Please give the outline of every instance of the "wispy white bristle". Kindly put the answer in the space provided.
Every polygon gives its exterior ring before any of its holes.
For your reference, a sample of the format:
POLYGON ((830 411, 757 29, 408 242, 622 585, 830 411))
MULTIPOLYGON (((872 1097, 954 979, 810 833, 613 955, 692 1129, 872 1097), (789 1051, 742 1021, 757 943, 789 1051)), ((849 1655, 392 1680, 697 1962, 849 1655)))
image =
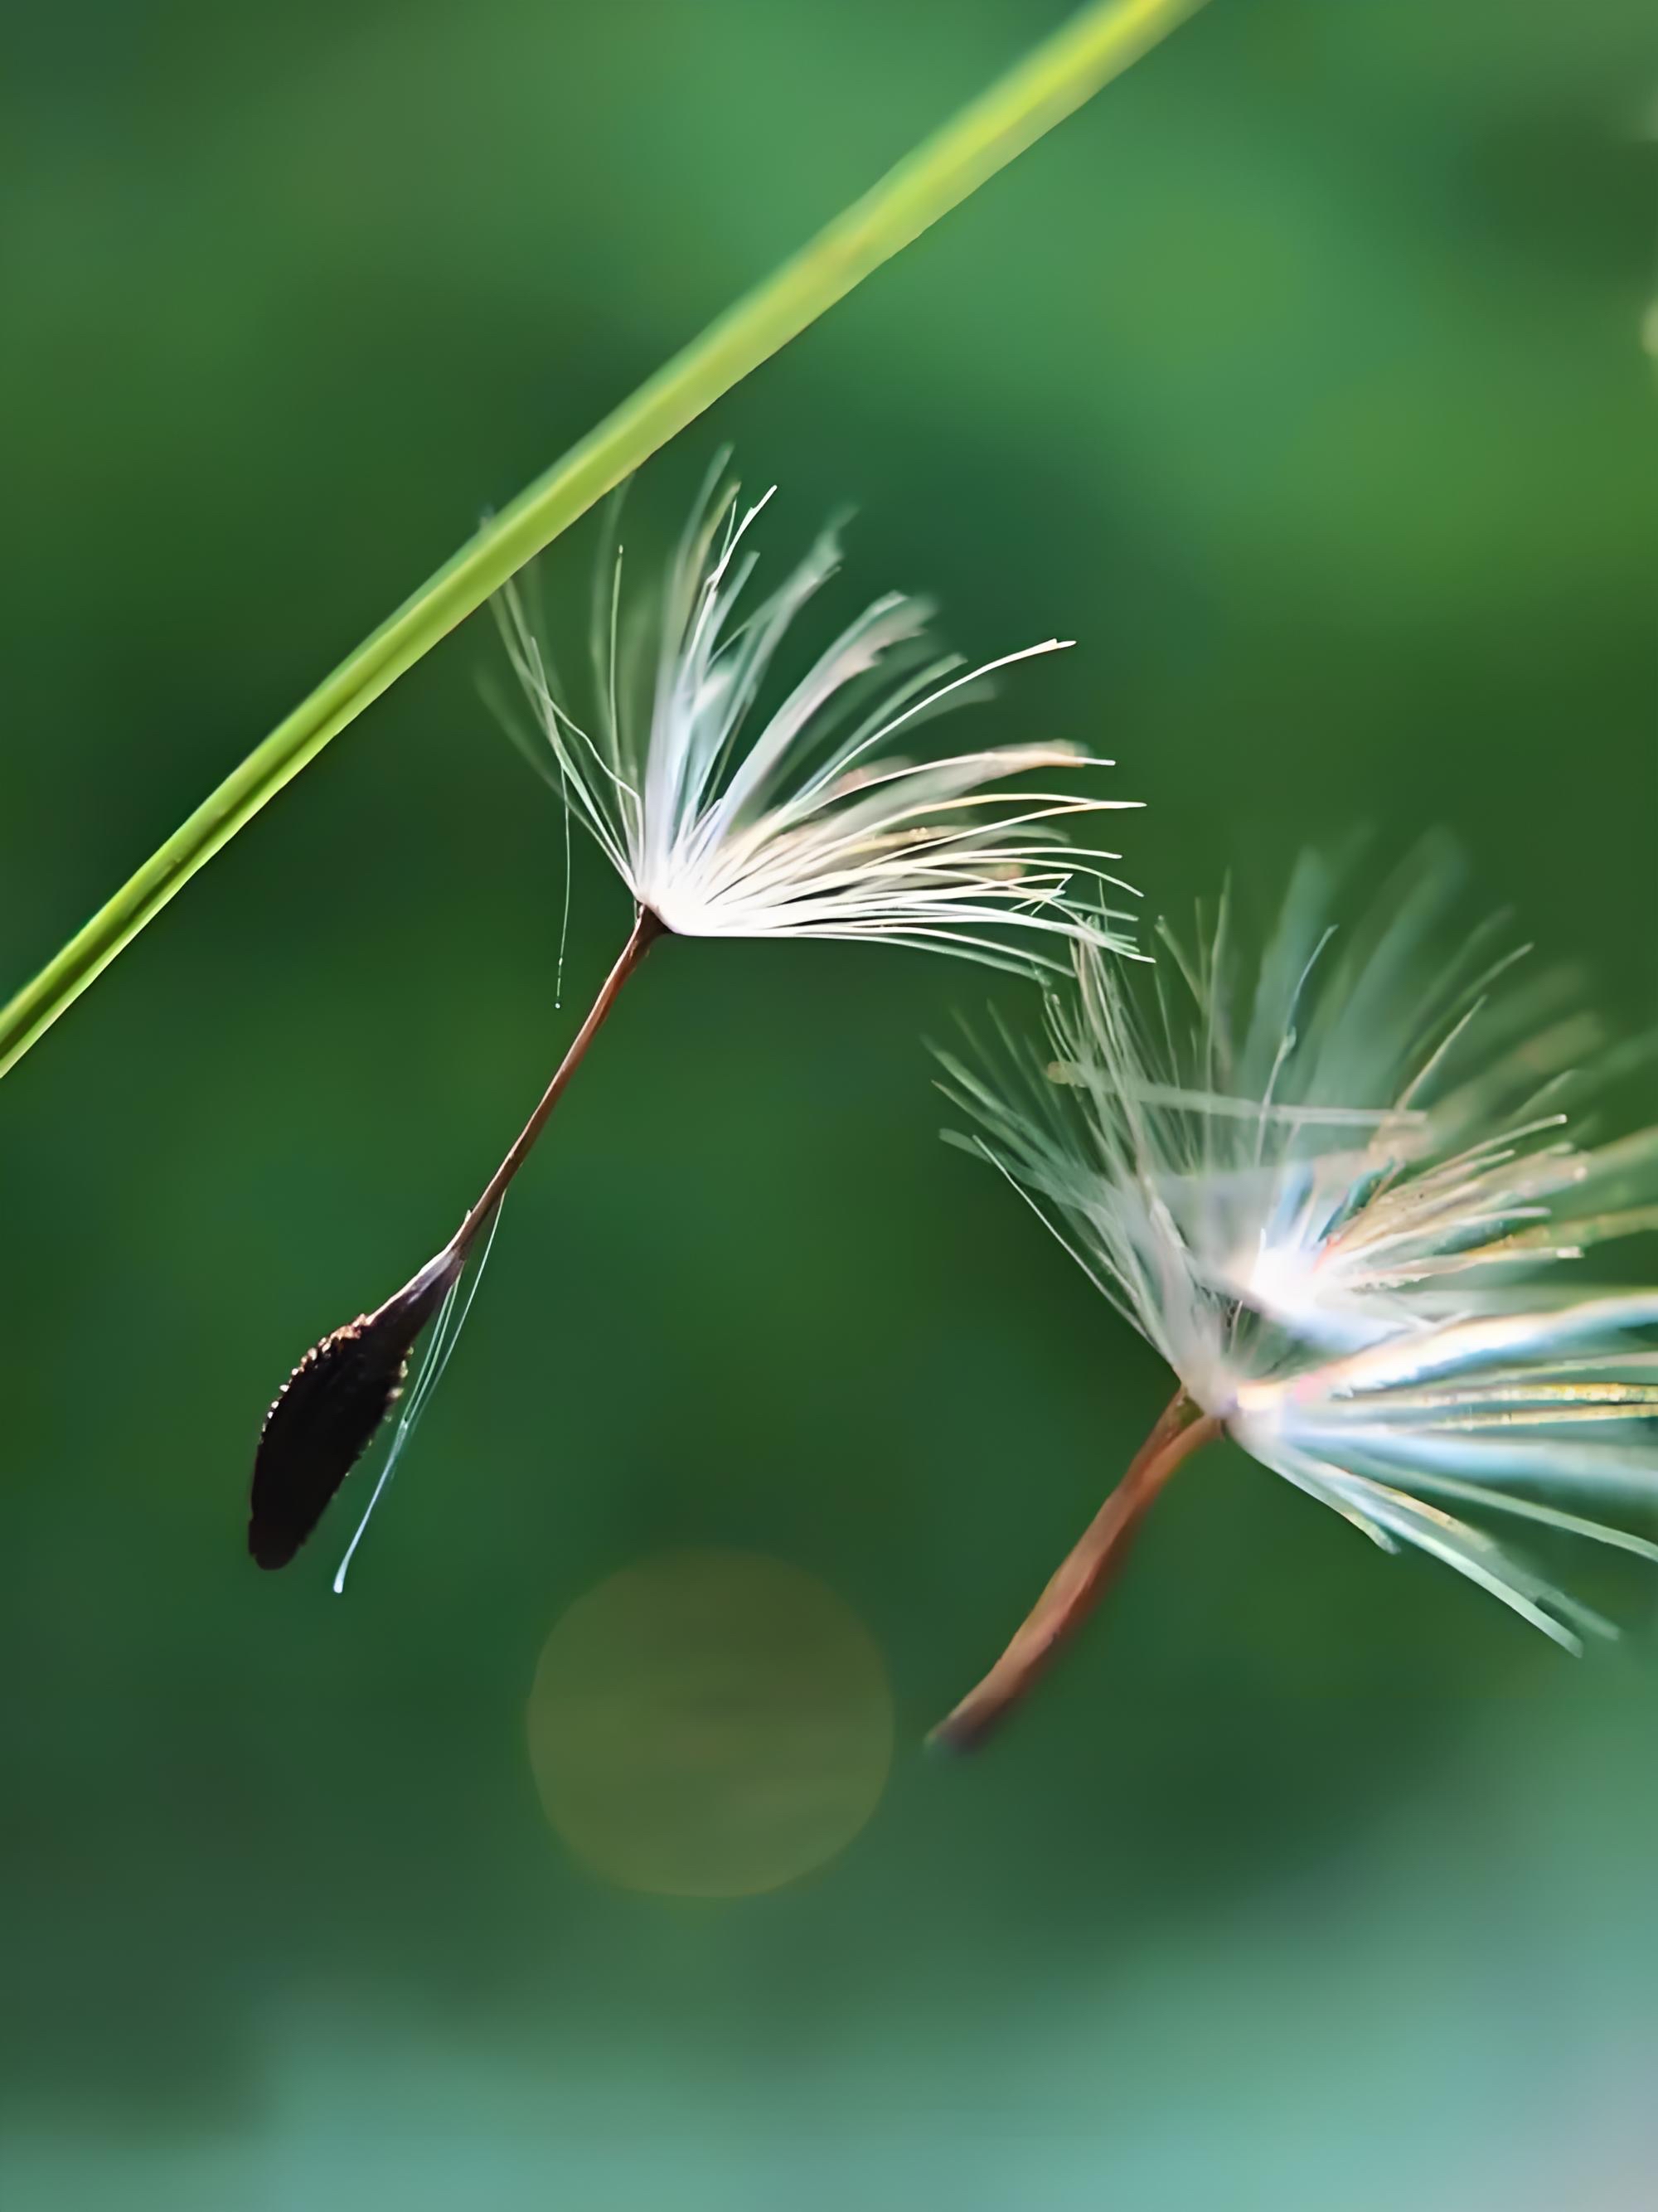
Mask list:
POLYGON ((460 1294, 466 1271, 455 1277, 441 1304, 413 1386, 406 1394, 385 1461, 367 1506, 342 1559, 332 1583, 334 1594, 343 1595, 349 1569, 366 1529, 420 1419, 443 1376, 467 1320, 488 1262, 500 1222, 501 1208, 498 1204, 462 1303, 460 1294))
POLYGON ((1110 766, 1054 741, 991 746, 943 757, 897 760, 890 750, 939 714, 958 709, 1001 672, 1070 647, 1056 636, 969 667, 928 641, 929 608, 899 593, 872 602, 766 709, 797 621, 840 566, 839 540, 829 531, 768 597, 755 598, 754 527, 774 494, 748 505, 711 477, 647 621, 628 634, 619 557, 610 564, 593 621, 594 702, 589 729, 558 694, 522 597, 510 587, 500 602, 501 629, 572 814, 589 830, 640 903, 683 935, 867 939, 957 953, 1020 969, 1053 969, 1050 946, 1070 939, 1126 951, 1125 911, 1108 908, 1090 886, 1129 889, 1068 837, 1085 816, 1131 805, 1084 786, 1072 793, 1021 792, 1011 781, 1035 769, 1091 770, 1110 766), (983 810, 971 824, 954 818, 963 806, 983 810))
POLYGON ((1388 904, 1346 933, 1326 921, 1330 873, 1309 856, 1253 970, 1240 953, 1224 898, 1209 936, 1190 949, 1169 931, 1148 1008, 1114 964, 1079 950, 1077 995, 1054 1000, 1048 1052, 1034 1059, 1010 1048, 981 1066, 948 1059, 946 1089, 981 1125, 976 1144, 1020 1187, 1097 1283, 1170 1362, 1187 1389, 1254 1456, 1389 1547, 1407 1542, 1455 1566, 1570 1649, 1606 1626, 1444 1506, 1447 1500, 1658 1559, 1658 1545, 1573 1509, 1580 1502, 1658 1500, 1658 1289, 1599 1291, 1581 1275, 1583 1255, 1606 1242, 1658 1230, 1658 1129, 1582 1149, 1570 1138, 1570 1107, 1628 1060, 1580 1011, 1556 1018, 1564 993, 1557 972, 1527 978, 1517 951, 1496 951, 1497 929, 1459 925, 1449 857, 1432 844, 1396 879, 1388 904))

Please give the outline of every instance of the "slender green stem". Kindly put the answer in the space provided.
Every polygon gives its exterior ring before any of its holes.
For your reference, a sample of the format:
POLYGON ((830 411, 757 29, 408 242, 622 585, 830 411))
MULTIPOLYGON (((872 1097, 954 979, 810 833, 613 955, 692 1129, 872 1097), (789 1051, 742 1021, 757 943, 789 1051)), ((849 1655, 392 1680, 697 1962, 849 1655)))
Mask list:
POLYGON ((174 894, 346 726, 515 572, 654 452, 859 283, 1107 83, 1202 4, 1202 0, 1102 0, 1086 8, 885 176, 764 283, 708 327, 477 534, 317 688, 222 784, 0 1014, 0 1074, 4 1074, 174 894))

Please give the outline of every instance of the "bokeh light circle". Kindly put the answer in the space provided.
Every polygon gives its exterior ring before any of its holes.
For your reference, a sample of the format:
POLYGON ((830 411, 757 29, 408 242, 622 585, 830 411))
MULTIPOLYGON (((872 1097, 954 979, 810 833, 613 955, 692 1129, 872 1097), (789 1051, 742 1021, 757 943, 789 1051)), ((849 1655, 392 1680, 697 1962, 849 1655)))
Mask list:
POLYGON ((808 1874, 844 1850, 877 1809, 891 1763, 895 1727, 890 1692, 879 1651, 861 1621, 825 1583, 799 1568, 762 1555, 721 1550, 683 1550, 656 1554, 625 1569, 579 1598, 556 1622, 541 1652, 528 1705, 529 1748, 537 1790, 550 1824, 587 1867, 623 1887, 659 1894, 715 1898, 760 1894, 808 1874))

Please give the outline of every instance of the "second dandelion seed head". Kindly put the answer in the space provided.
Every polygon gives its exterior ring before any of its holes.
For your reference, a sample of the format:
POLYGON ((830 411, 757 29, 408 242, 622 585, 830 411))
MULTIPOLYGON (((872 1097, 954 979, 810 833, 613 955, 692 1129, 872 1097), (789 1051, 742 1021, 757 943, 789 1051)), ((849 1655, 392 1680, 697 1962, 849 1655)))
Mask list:
POLYGON ((1258 1460, 1391 1547, 1408 1542, 1456 1567, 1563 1643, 1601 1623, 1446 1506, 1482 1508, 1658 1557, 1658 1547, 1574 1508, 1658 1492, 1658 1376, 1646 1334, 1658 1326, 1658 1291, 1597 1291, 1584 1266, 1592 1249, 1658 1225, 1658 1130, 1585 1146, 1567 1122, 1628 1060, 1578 1008, 1576 978, 1530 963, 1499 917, 1469 932, 1460 921, 1454 857, 1436 841, 1399 872, 1370 913, 1341 932, 1328 919, 1338 882, 1315 859, 1303 861, 1260 956, 1242 954, 1224 901, 1193 950, 1168 931, 1147 991, 1080 947, 1076 993, 1053 1002, 1049 1055, 948 1060, 946 1088, 979 1123, 973 1139, 1022 1189, 1108 1296, 1169 1361, 1189 1398, 1258 1460))

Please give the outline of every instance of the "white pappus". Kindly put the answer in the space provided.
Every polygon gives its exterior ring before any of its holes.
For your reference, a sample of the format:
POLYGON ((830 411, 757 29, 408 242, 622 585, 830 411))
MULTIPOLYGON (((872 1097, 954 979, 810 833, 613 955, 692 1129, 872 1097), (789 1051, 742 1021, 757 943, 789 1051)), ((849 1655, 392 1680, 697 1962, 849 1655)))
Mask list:
POLYGON ((800 617, 841 565, 837 532, 831 527, 767 597, 755 593, 755 526, 773 494, 746 506, 718 471, 709 478, 658 591, 627 604, 620 547, 601 566, 590 638, 593 672, 592 708, 580 721, 561 691, 522 594, 509 589, 497 602, 503 636, 534 717, 541 766, 644 910, 671 933, 708 937, 805 937, 880 941, 957 952, 1012 968, 1053 967, 1043 944, 1085 938, 1119 951, 1131 910, 1108 902, 1133 888, 1109 872, 1122 856, 1068 839, 1086 817, 1138 804, 1084 790, 1010 788, 1014 777, 1113 766, 1062 742, 1014 743, 935 757, 899 754, 936 715, 981 696, 998 672, 1064 648, 1053 638, 971 668, 928 635, 928 604, 896 592, 876 599, 790 680, 779 678, 780 659, 800 617))
POLYGON ((1588 1271, 1591 1249, 1658 1226, 1658 1128, 1608 1140, 1594 1124, 1599 1098, 1645 1059, 1645 1046, 1614 1047, 1582 1004, 1576 976, 1533 966, 1500 916, 1471 932, 1459 926, 1455 858, 1436 840, 1424 846, 1351 931, 1329 923, 1337 876, 1311 856, 1297 867, 1276 927, 1254 959, 1240 947, 1227 899, 1191 953, 1168 930, 1150 983, 1078 951, 1076 991, 1049 1000, 1050 1054, 1031 1054, 1007 1038, 987 1056, 946 1058, 945 1090, 979 1124, 967 1143, 1005 1170, 1112 1301, 1174 1368, 1181 1392, 1125 1489, 1066 1564, 999 1670, 944 1726, 953 1741, 971 1741, 1021 1688, 1100 1583, 1104 1560, 1191 1446, 1219 1431, 1390 1549, 1407 1542, 1454 1566, 1569 1649, 1607 1626, 1461 1515, 1482 1510, 1658 1558, 1658 1544, 1599 1516, 1658 1503, 1658 1289, 1601 1285, 1588 1271))

